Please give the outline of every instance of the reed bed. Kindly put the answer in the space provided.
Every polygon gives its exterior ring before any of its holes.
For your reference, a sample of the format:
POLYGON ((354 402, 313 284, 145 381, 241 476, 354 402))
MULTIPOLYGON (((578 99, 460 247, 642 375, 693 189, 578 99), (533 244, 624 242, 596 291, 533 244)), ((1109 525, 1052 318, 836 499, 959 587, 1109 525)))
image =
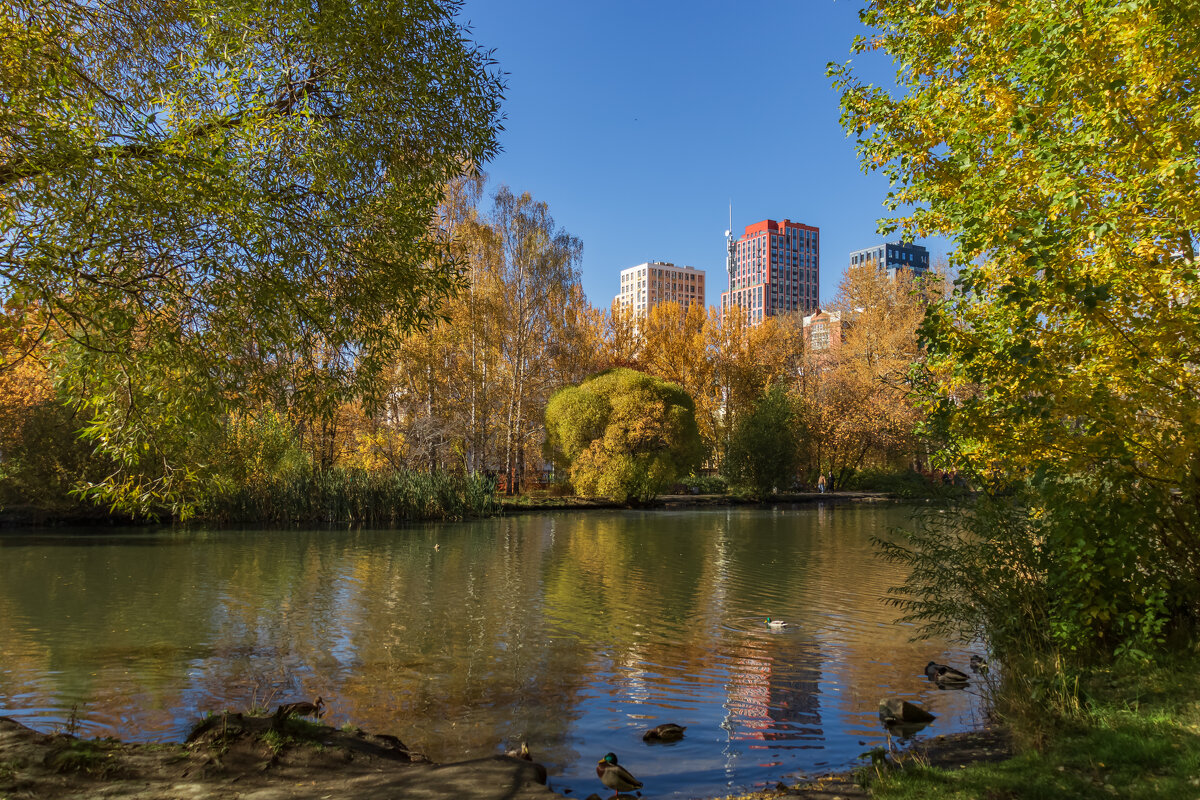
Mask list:
POLYGON ((236 486, 214 498, 202 515, 207 522, 289 526, 300 525, 329 526, 386 527, 418 520, 454 520, 493 514, 499 510, 493 481, 486 476, 400 470, 386 472, 336 468, 236 486))

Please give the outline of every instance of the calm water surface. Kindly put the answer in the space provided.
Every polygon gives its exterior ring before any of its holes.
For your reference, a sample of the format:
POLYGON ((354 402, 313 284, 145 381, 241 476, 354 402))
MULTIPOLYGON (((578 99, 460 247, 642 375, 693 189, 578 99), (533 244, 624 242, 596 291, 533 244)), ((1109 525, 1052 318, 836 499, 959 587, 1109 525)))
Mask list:
POLYGON ((921 669, 931 659, 965 666, 967 653, 940 642, 913 643, 882 596, 903 575, 873 556, 869 538, 907 520, 904 507, 818 505, 787 509, 559 513, 382 531, 137 531, 0 535, 0 712, 44 731, 60 728, 77 705, 84 733, 139 741, 181 739, 204 712, 323 696, 329 705, 325 722, 393 733, 436 761, 481 757, 523 740, 550 770, 552 787, 582 796, 604 789, 593 774, 596 760, 611 750, 646 784, 646 797, 698 797, 853 765, 858 755, 885 741, 876 713, 879 697, 896 693, 922 701, 939 717, 921 736, 942 734, 979 725, 981 701, 976 691, 940 692, 925 680, 921 669), (689 726, 682 743, 648 746, 640 731, 665 720, 689 726), (791 623, 783 632, 766 629, 767 615, 791 623))

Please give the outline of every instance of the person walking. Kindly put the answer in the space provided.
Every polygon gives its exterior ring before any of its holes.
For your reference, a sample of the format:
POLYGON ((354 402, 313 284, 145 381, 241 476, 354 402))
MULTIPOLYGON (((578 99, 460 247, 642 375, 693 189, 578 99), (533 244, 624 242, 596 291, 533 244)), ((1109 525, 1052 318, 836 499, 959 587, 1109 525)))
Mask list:
POLYGON ((823 494, 826 490, 826 478, 824 474, 820 472, 817 484, 818 492, 823 494))

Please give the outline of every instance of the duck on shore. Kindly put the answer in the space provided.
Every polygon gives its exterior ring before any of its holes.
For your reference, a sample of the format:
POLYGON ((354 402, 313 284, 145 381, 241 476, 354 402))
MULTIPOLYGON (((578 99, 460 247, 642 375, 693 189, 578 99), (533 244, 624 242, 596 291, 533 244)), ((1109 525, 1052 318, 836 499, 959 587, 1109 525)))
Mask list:
POLYGON ((275 716, 281 718, 289 716, 310 716, 319 718, 323 715, 325 704, 322 697, 318 696, 314 702, 302 701, 282 704, 278 706, 275 712, 275 716))
POLYGON ((520 745, 519 749, 515 749, 506 751, 505 755, 509 757, 516 758, 531 762, 533 761, 531 753, 526 742, 522 741, 520 745))
POLYGON ((607 787, 614 790, 614 798, 623 791, 630 791, 642 788, 643 784, 639 781, 626 769, 618 764, 617 756, 610 752, 605 755, 597 764, 596 772, 603 784, 607 787))

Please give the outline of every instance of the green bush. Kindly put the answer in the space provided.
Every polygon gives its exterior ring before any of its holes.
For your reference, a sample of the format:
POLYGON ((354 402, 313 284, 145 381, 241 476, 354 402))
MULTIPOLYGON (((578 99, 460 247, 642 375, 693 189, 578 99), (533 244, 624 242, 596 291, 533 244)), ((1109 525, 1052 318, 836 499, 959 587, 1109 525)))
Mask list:
POLYGON ((901 622, 915 623, 918 637, 938 637, 967 642, 985 640, 1002 660, 1015 653, 1048 651, 1052 640, 1046 623, 1049 602, 1046 579, 1047 561, 1033 522, 1023 508, 1011 501, 984 496, 972 504, 947 503, 923 507, 914 517, 911 528, 894 531, 877 542, 885 559, 899 565, 907 578, 889 592, 889 601, 902 611, 901 622))
POLYGON ((966 495, 968 491, 965 487, 944 484, 942 481, 933 479, 912 470, 893 470, 868 468, 855 471, 846 480, 844 484, 845 489, 883 492, 904 498, 956 497, 966 495))
POLYGON ((687 491, 695 494, 716 495, 725 494, 728 490, 728 485, 725 479, 719 475, 701 475, 691 474, 680 481, 687 491))
MULTIPOLYGON (((1195 635, 1199 592, 1196 571, 1182 569, 1179 560, 1186 547, 1175 549, 1146 511, 1150 489, 1115 480, 1099 471, 1093 475, 1043 480, 1003 498, 985 495, 973 504, 930 508, 918 516, 914 526, 880 543, 885 557, 904 566, 908 577, 891 595, 908 620, 919 623, 921 632, 955 637, 967 641, 986 638, 1001 659, 1049 653, 1078 665, 1125 657, 1142 660, 1164 650, 1172 633, 1184 641, 1195 635)), ((1159 514, 1171 514, 1171 496, 1165 492, 1159 514)))
POLYGON ((583 496, 608 496, 619 502, 648 501, 700 464, 702 445, 694 415, 694 402, 682 387, 630 369, 619 368, 605 371, 577 385, 560 390, 551 397, 546 410, 547 449, 558 466, 567 468, 576 491, 583 496))
POLYGON ((13 514, 13 518, 31 522, 108 516, 108 509, 80 495, 77 489, 91 480, 97 480, 113 468, 112 462, 95 454, 91 445, 78 437, 77 432, 82 422, 69 405, 56 398, 50 398, 29 408, 20 418, 7 420, 12 426, 0 440, 0 510, 13 514))

